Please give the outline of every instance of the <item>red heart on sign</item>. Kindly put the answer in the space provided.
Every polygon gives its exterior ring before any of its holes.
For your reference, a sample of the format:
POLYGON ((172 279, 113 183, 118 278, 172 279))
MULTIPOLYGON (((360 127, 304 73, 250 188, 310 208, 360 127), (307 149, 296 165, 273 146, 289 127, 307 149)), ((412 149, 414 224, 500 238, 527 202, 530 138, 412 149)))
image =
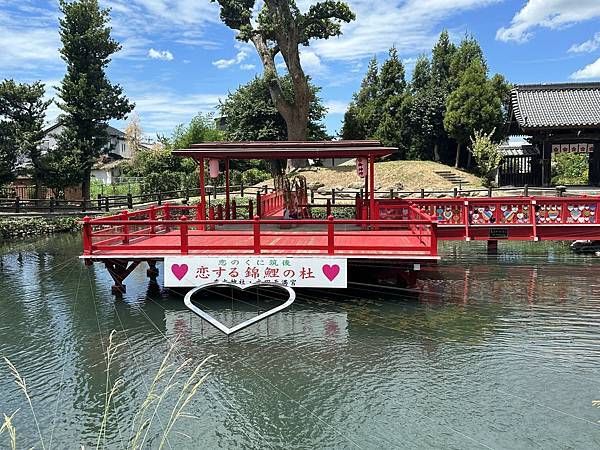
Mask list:
POLYGON ((188 268, 187 264, 183 264, 179 265, 180 264, 173 264, 171 267, 172 272, 177 279, 181 281, 182 278, 187 274, 188 270, 188 268))
POLYGON ((329 281, 333 281, 338 275, 340 271, 340 266, 336 264, 332 265, 325 264, 324 266, 323 264, 322 270, 324 274, 329 280, 329 281))

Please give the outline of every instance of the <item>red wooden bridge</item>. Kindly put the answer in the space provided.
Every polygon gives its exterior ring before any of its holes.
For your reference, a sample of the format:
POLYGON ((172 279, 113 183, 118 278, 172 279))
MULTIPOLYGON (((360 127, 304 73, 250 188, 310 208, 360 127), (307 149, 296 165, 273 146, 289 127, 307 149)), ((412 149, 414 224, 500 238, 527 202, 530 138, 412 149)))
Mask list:
POLYGON ((384 264, 412 277, 420 265, 434 263, 438 260, 438 240, 484 240, 494 242, 501 240, 537 241, 544 240, 600 240, 600 221, 596 218, 600 205, 600 197, 521 197, 408 199, 375 199, 374 194, 374 159, 392 152, 375 141, 338 142, 322 143, 230 143, 202 144, 174 153, 193 157, 200 163, 201 199, 199 205, 166 205, 92 219, 85 217, 83 225, 84 258, 89 264, 99 260, 106 265, 115 282, 114 291, 124 291, 123 281, 142 260, 150 264, 149 275, 156 275, 156 262, 167 256, 183 255, 212 256, 237 255, 259 255, 339 257, 378 267, 384 264), (365 177, 365 194, 351 205, 354 211, 354 219, 336 218, 334 208, 324 220, 311 217, 316 210, 324 205, 308 204, 305 193, 278 191, 257 197, 255 202, 239 205, 227 195, 224 207, 208 207, 204 192, 204 158, 225 159, 227 188, 229 184, 229 159, 274 159, 297 158, 301 156, 313 159, 352 157, 365 158, 369 167, 365 177), (296 218, 290 220, 286 211, 290 198, 295 199, 296 218))

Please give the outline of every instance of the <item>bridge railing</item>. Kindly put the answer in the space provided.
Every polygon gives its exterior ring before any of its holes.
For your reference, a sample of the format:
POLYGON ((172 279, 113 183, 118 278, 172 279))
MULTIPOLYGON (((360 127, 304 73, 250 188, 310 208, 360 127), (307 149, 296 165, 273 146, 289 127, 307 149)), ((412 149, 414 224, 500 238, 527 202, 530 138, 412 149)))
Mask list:
POLYGON ((237 252, 259 254, 263 253, 342 254, 348 255, 356 252, 386 254, 417 254, 429 256, 437 256, 436 223, 430 219, 394 220, 375 220, 335 219, 331 216, 324 220, 309 219, 291 220, 262 219, 257 216, 252 220, 190 220, 188 215, 176 216, 186 208, 193 211, 194 207, 158 207, 132 213, 126 211, 114 216, 92 219, 86 217, 83 222, 84 255, 93 255, 99 252, 116 251, 120 253, 163 252, 186 254, 193 251, 226 253, 237 252))

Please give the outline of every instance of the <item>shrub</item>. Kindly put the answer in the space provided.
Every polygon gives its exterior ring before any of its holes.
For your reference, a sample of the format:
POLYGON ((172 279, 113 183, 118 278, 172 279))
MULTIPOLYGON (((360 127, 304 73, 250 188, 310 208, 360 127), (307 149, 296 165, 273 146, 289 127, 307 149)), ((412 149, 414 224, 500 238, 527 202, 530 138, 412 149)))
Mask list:
POLYGON ((0 239, 7 239, 17 237, 23 237, 56 233, 61 232, 70 232, 78 230, 80 227, 79 218, 73 217, 63 217, 50 219, 42 218, 9 218, 0 220, 0 239))
POLYGON ((242 183, 246 186, 251 186, 271 178, 271 174, 268 172, 256 168, 252 168, 245 171, 241 174, 241 179, 242 183))
POLYGON ((569 185, 588 184, 589 172, 588 155, 586 154, 572 153, 561 153, 553 155, 552 174, 552 180, 553 184, 558 185, 562 184, 569 185))

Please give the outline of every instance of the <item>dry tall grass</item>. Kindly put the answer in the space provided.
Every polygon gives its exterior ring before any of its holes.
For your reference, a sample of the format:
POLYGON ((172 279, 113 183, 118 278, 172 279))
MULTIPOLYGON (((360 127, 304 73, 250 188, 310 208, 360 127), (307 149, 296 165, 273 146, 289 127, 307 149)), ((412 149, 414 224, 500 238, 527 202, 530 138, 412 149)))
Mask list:
MULTIPOLYGON (((206 364, 214 355, 209 356, 195 366, 189 376, 182 382, 181 375, 183 371, 192 367, 193 360, 189 358, 178 365, 171 361, 176 348, 176 341, 170 347, 154 377, 144 401, 137 409, 131 420, 130 431, 126 448, 133 450, 149 447, 149 432, 157 421, 162 429, 158 448, 162 449, 168 442, 169 436, 177 422, 181 419, 195 417, 186 413, 186 408, 197 393, 209 373, 201 374, 206 364), (165 424, 161 418, 161 405, 167 400, 171 400, 176 398, 175 404, 169 412, 165 424)), ((124 344, 115 342, 116 331, 112 330, 105 355, 106 365, 106 377, 103 414, 96 442, 96 449, 107 448, 106 433, 111 418, 111 407, 125 383, 121 377, 111 379, 111 371, 115 358, 119 354, 119 350, 124 344)), ((5 357, 4 359, 10 370, 15 382, 24 395, 34 419, 41 448, 46 449, 43 433, 39 425, 31 397, 25 380, 11 361, 5 357)), ((17 450, 17 429, 13 421, 19 410, 8 416, 4 413, 4 421, 0 428, 0 436, 6 432, 11 450, 17 450)), ((82 444, 81 449, 86 449, 82 444)))

